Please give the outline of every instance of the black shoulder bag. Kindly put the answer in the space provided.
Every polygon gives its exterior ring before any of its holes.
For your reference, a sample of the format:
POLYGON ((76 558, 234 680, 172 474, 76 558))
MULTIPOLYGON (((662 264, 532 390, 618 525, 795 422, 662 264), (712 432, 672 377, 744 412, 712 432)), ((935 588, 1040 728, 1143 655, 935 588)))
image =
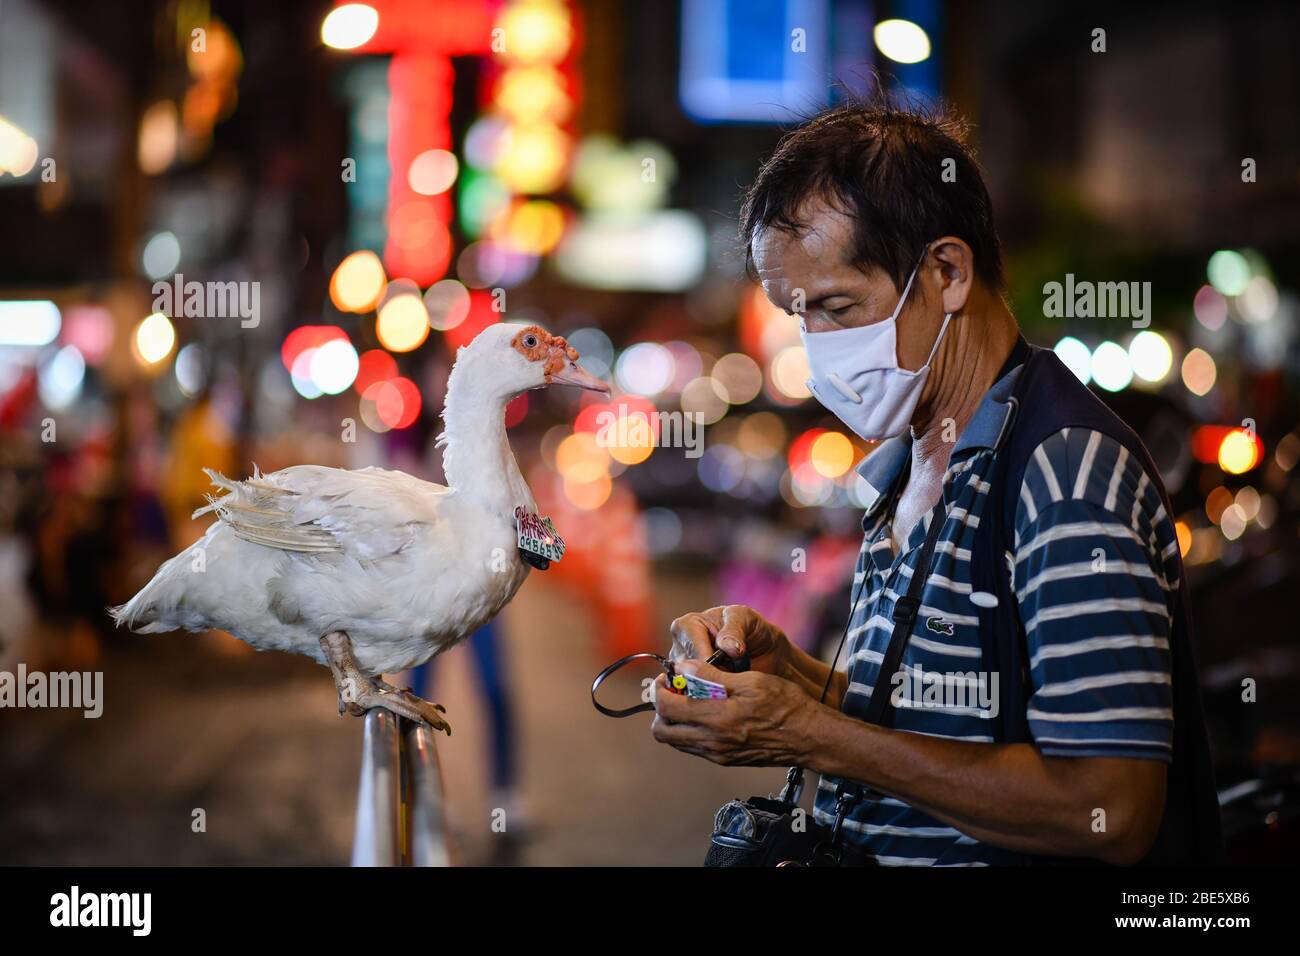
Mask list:
MULTIPOLYGON (((704 866, 709 867, 825 866, 874 866, 874 859, 843 839, 844 820, 867 788, 844 780, 836 790, 835 817, 830 828, 807 819, 798 804, 803 789, 804 768, 796 766, 788 770, 785 787, 778 796, 731 800, 718 811, 704 866)), ((884 726, 892 720, 889 685, 900 664, 920 608, 922 591, 931 569, 934 547, 947 515, 941 501, 934 513, 906 594, 896 601, 892 616, 893 628, 864 720, 884 726)), ((863 573, 819 702, 825 701, 869 574, 863 573)), ((906 481, 906 469, 893 486, 888 514, 892 512, 899 491, 906 481)))

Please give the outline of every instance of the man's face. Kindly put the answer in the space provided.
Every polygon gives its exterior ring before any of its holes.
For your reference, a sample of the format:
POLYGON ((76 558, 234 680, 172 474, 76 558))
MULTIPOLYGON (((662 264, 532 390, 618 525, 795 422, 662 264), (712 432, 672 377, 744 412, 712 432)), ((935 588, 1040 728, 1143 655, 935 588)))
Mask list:
MULTIPOLYGON (((809 202, 802 218, 805 228, 798 236, 773 228, 760 230, 753 243, 753 259, 766 296, 774 305, 791 314, 798 310, 798 290, 803 290, 805 328, 810 333, 870 325, 887 319, 897 305, 900 293, 884 270, 873 267, 865 272, 849 262, 853 229, 850 217, 820 201, 809 202)), ((923 263, 897 322, 897 357, 902 369, 918 370, 929 356, 943 318, 937 295, 925 290, 929 280, 923 263)))

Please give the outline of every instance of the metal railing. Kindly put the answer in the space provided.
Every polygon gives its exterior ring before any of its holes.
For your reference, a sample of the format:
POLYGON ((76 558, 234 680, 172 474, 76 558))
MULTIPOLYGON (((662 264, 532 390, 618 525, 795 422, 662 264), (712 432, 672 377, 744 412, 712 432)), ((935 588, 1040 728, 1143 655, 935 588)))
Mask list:
POLYGON ((440 766, 432 732, 425 726, 398 717, 378 707, 367 712, 364 718, 362 759, 358 792, 356 821, 351 862, 353 866, 450 866, 453 862, 446 822, 445 803, 440 766))

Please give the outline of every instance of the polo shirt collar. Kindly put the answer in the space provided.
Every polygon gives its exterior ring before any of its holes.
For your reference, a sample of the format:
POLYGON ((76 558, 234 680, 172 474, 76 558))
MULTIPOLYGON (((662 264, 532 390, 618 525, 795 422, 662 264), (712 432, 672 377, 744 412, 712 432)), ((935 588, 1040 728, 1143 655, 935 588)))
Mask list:
POLYGON ((868 487, 864 499, 866 506, 865 520, 873 517, 875 512, 885 500, 886 495, 909 458, 912 441, 910 431, 885 440, 866 456, 856 470, 868 487))
POLYGON ((996 449, 1015 412, 1015 403, 1010 400, 1016 383, 1023 366, 1018 365, 1005 374, 989 388, 972 418, 958 438, 952 456, 954 460, 964 452, 987 448, 996 449))
MULTIPOLYGON (((965 453, 985 448, 996 448, 1011 423, 1016 408, 1011 396, 1022 367, 1017 365, 998 380, 986 393, 971 420, 958 437, 952 456, 954 462, 965 453)), ((864 525, 884 502, 890 489, 909 459, 912 439, 909 431, 881 442, 855 470, 869 487, 864 497, 866 505, 864 525)))

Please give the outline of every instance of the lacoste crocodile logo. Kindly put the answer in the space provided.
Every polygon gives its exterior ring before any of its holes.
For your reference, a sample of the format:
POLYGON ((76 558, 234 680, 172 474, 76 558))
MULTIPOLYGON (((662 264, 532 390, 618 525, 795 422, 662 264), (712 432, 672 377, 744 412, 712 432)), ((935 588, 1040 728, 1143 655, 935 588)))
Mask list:
POLYGON ((929 631, 951 637, 954 633, 954 624, 939 617, 929 617, 926 622, 926 626, 929 631))

